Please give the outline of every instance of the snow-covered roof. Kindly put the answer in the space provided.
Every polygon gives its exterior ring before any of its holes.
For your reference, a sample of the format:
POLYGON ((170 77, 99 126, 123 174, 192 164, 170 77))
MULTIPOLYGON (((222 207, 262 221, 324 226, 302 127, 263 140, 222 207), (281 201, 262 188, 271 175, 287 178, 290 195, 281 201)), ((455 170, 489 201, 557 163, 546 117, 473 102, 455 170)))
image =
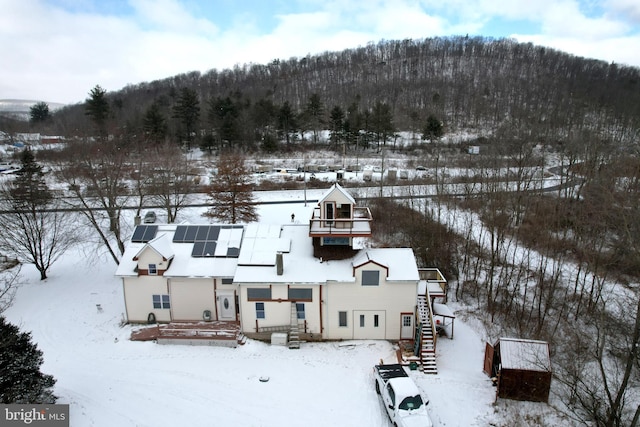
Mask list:
POLYGON ((192 257, 191 255, 193 244, 180 243, 174 245, 176 252, 173 261, 171 265, 164 275, 165 277, 176 278, 198 278, 221 277, 234 277, 237 262, 237 258, 215 257, 192 257))
POLYGON ((192 252, 195 243, 173 241, 178 225, 158 225, 155 237, 147 243, 141 242, 129 242, 116 273, 120 277, 136 277, 137 257, 144 248, 151 247, 167 259, 173 258, 171 264, 164 274, 165 277, 234 277, 235 283, 316 283, 323 284, 330 281, 347 282, 355 281, 353 269, 371 262, 384 266, 388 269, 387 281, 419 281, 419 275, 413 251, 409 248, 396 248, 362 249, 353 259, 324 261, 313 256, 313 247, 308 224, 290 224, 280 225, 253 223, 240 228, 220 228, 216 243, 215 256, 193 257, 192 252), (283 255, 283 274, 277 275, 276 260, 277 252, 283 255), (239 248, 237 257, 225 256, 229 247, 239 248))
MULTIPOLYGON (((250 264, 245 262, 241 253, 241 260, 236 271, 234 282, 239 283, 325 283, 329 281, 350 282, 354 281, 353 267, 371 261, 389 268, 388 280, 399 281, 419 281, 419 276, 413 251, 409 248, 364 249, 355 255, 354 259, 323 261, 313 256, 313 246, 309 237, 309 225, 278 225, 280 231, 279 238, 260 243, 254 242, 254 248, 258 247, 264 251, 266 246, 271 248, 268 261, 262 264, 256 263, 250 264), (283 257, 283 274, 278 276, 275 264, 276 252, 281 252, 283 257), (291 246, 278 248, 276 244, 289 245, 291 246)), ((243 251, 249 242, 245 241, 243 245, 243 251)))
POLYGON ((364 260, 363 252, 368 260, 388 268, 389 274, 386 280, 401 281, 419 281, 419 275, 414 253, 411 248, 371 248, 362 251, 354 260, 354 268, 363 265, 356 263, 356 258, 360 261, 364 260))
POLYGON ((500 356, 502 369, 525 370, 531 371, 550 372, 551 368, 548 343, 544 341, 531 340, 508 338, 501 338, 499 342, 500 350, 500 356))
POLYGON ((142 247, 138 252, 135 257, 135 259, 139 258, 142 252, 148 248, 151 248, 157 252, 161 256, 167 260, 173 259, 174 253, 171 243, 170 237, 165 233, 159 235, 142 247))
MULTIPOLYGON (((277 227, 279 234, 276 238, 274 234, 261 239, 249 237, 247 241, 243 243, 243 248, 253 245, 254 250, 258 250, 258 254, 265 257, 265 262, 261 264, 257 262, 246 263, 248 255, 241 253, 240 261, 235 274, 234 283, 324 283, 328 281, 354 281, 351 264, 351 260, 329 261, 323 261, 313 256, 313 246, 308 235, 309 229, 308 225, 291 224, 277 227), (283 256, 283 274, 278 276, 275 264, 277 252, 281 252, 283 256)), ((246 235, 252 235, 248 231, 246 235)), ((262 227, 267 227, 263 223, 262 227)))
POLYGON ((154 238, 148 242, 129 242, 124 254, 116 271, 116 276, 123 277, 137 277, 137 258, 141 252, 150 246, 167 259, 173 258, 171 264, 164 274, 165 277, 175 278, 220 277, 234 277, 236 266, 239 258, 226 256, 230 248, 240 248, 242 241, 242 228, 232 228, 221 226, 216 242, 215 253, 197 257, 192 256, 194 242, 174 242, 173 239, 178 225, 172 224, 159 224, 154 238), (164 255, 169 253, 170 257, 164 255))
POLYGON ((335 183, 333 187, 329 190, 327 192, 319 201, 318 203, 321 204, 325 201, 328 200, 334 200, 334 198, 333 193, 337 191, 341 193, 351 204, 355 204, 355 199, 342 187, 337 183, 335 183))
POLYGON ((251 266, 271 266, 275 265, 276 253, 281 252, 289 252, 291 245, 290 239, 281 236, 281 232, 282 226, 278 225, 254 223, 247 225, 245 232, 237 264, 251 266))

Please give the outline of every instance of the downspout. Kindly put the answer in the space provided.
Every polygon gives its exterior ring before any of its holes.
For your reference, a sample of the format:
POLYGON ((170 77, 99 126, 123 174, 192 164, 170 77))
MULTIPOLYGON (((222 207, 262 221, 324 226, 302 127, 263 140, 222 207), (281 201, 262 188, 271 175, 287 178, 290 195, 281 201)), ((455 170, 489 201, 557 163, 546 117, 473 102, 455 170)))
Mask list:
POLYGON ((217 295, 217 291, 216 280, 217 279, 213 278, 213 283, 214 299, 215 319, 218 320, 220 319, 218 309, 218 305, 219 296, 217 295))
POLYGON ((129 322, 129 316, 127 302, 127 297, 125 283, 125 278, 123 277, 121 278, 122 282, 125 309, 125 318, 127 325, 129 322))
POLYGON ((171 286, 171 279, 167 279, 167 294, 169 295, 170 307, 170 322, 173 321, 173 315, 174 305, 172 299, 172 293, 170 292, 171 286))
POLYGON ((319 284, 319 304, 320 334, 322 338, 324 338, 323 334, 324 330, 323 321, 323 314, 322 291, 323 287, 322 284, 319 284))

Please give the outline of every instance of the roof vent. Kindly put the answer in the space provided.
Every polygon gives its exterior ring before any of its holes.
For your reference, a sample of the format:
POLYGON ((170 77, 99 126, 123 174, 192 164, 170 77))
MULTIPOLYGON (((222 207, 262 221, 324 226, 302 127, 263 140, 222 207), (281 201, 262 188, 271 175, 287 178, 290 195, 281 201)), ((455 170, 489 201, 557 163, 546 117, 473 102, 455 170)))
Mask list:
POLYGON ((276 263, 277 275, 281 276, 282 274, 283 276, 283 256, 282 252, 277 252, 276 257, 276 263))

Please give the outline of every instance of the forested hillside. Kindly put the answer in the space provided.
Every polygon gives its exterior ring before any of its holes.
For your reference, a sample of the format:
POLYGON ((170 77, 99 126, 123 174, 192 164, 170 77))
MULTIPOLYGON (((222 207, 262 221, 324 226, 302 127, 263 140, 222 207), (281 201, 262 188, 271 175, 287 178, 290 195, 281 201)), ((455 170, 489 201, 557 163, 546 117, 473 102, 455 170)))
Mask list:
MULTIPOLYGON (((637 135, 640 119, 640 69, 581 58, 547 48, 501 39, 455 37, 417 40, 385 41, 339 52, 328 52, 303 58, 277 59, 268 64, 246 64, 233 69, 186 73, 161 80, 136 84, 106 95, 111 107, 110 133, 126 130, 130 134, 149 134, 155 123, 162 122, 167 129, 156 136, 191 143, 252 148, 276 148, 264 142, 291 140, 301 131, 334 130, 335 138, 354 145, 357 131, 365 131, 368 139, 385 142, 399 129, 422 132, 429 116, 439 119, 448 130, 471 128, 489 135, 497 132, 522 137, 534 137, 550 144, 587 130, 617 142, 630 143, 637 135), (191 108, 197 111, 194 123, 187 123, 180 108, 191 108)), ((77 104, 56 113, 52 131, 68 136, 91 131, 83 104, 77 104)))

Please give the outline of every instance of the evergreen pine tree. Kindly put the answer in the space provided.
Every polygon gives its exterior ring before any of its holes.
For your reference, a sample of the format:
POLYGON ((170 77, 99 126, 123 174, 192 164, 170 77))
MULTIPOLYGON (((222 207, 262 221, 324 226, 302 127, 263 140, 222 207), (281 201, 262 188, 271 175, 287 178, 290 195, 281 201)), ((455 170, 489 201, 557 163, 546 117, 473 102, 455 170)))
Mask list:
POLYGON ((45 181, 42 167, 35 161, 35 157, 30 149, 25 149, 21 154, 21 168, 19 174, 11 185, 10 192, 15 209, 21 209, 34 210, 42 207, 48 204, 52 199, 52 194, 45 181))
POLYGON ((5 317, 0 317, 0 403, 6 404, 17 403, 42 404, 47 403, 55 403, 57 398, 51 390, 55 383, 53 376, 44 374, 40 371, 40 367, 43 362, 43 354, 31 340, 31 333, 20 332, 19 328, 6 321, 5 317))
POLYGON ((249 176, 249 171, 245 164, 245 160, 242 156, 235 154, 220 155, 218 163, 218 172, 208 189, 208 197, 212 206, 202 215, 232 224, 253 222, 258 220, 257 211, 252 192, 253 186, 249 176))

